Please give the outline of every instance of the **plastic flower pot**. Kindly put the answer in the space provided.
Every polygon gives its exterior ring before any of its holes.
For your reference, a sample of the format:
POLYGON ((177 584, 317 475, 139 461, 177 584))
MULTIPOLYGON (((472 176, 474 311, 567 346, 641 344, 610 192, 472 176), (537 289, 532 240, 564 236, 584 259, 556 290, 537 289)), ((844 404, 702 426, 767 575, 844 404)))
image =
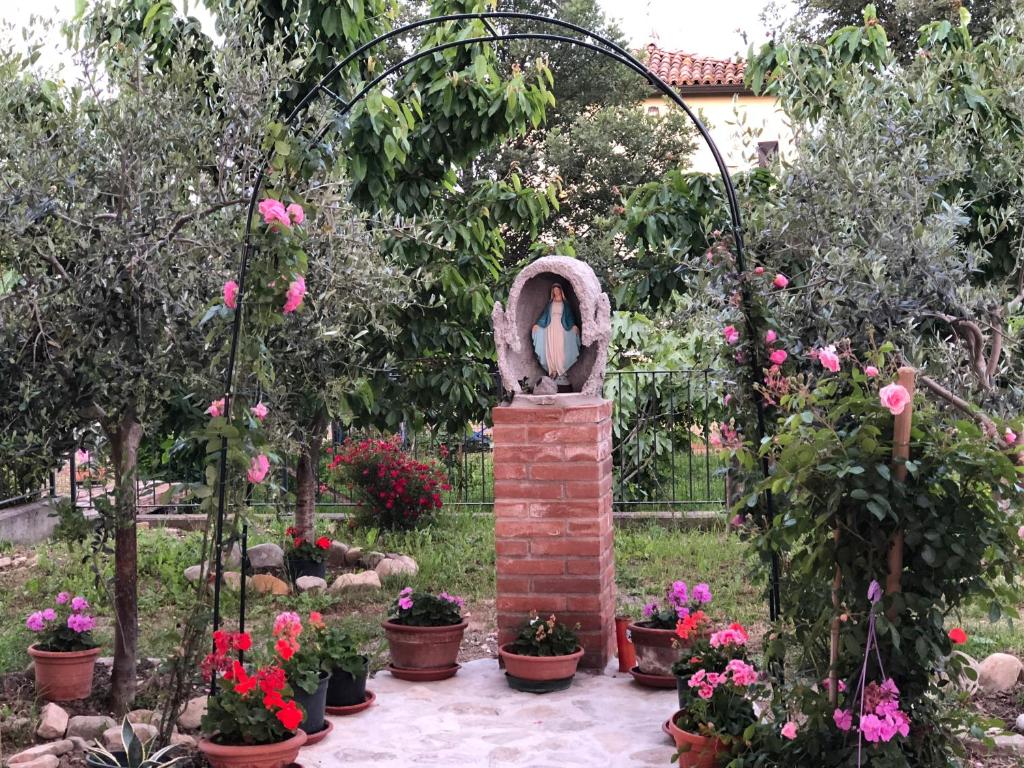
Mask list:
POLYGON ((320 578, 325 578, 326 574, 326 560, 317 562, 311 559, 295 557, 289 554, 286 558, 286 568, 289 578, 293 583, 303 576, 312 576, 320 578))
POLYGON ((353 706, 363 703, 366 698, 366 686, 368 674, 368 660, 364 657, 364 669, 361 674, 354 676, 343 669, 334 669, 331 674, 328 685, 326 697, 327 706, 332 707, 353 706))
POLYGON ((42 651, 32 644, 27 650, 33 661, 37 697, 44 700, 57 702, 84 699, 91 695, 96 658, 100 655, 100 647, 82 651, 60 652, 42 651))
POLYGON ((325 726, 325 715, 327 691, 330 675, 325 672, 321 672, 319 685, 315 692, 311 694, 297 686, 293 685, 293 697, 296 703, 302 707, 305 713, 305 717, 300 724, 301 729, 309 735, 315 734, 323 730, 325 726))
POLYGON ((676 719, 683 712, 679 709, 668 722, 668 727, 678 749, 682 750, 679 756, 679 767, 684 768, 716 768, 718 754, 725 751, 725 746, 718 738, 706 737, 680 729, 676 724, 676 719))
POLYGON ((653 675, 670 678, 669 685, 674 684, 673 666, 688 649, 689 644, 678 637, 674 629, 658 629, 647 626, 643 623, 632 623, 628 625, 627 636, 634 646, 638 671, 649 676, 653 675))
POLYGON ((512 643, 501 646, 499 653, 503 662, 508 675, 524 680, 537 681, 562 680, 571 677, 575 674, 578 664, 584 653, 583 647, 578 647, 573 654, 557 656, 534 656, 517 654, 511 651, 512 643))
POLYGON ((207 739, 200 740, 198 747, 213 768, 281 768, 295 762, 300 748, 306 741, 308 735, 300 728, 293 737, 284 741, 262 745, 221 745, 207 739))
POLYGON ((389 646, 393 667, 415 670, 434 670, 449 669, 455 667, 460 646, 468 621, 463 621, 457 625, 439 626, 410 626, 386 621, 382 623, 389 646))
POLYGON ((620 672, 628 672, 636 666, 636 654, 634 644, 628 639, 627 632, 631 619, 627 616, 615 617, 616 640, 617 650, 618 668, 620 672))

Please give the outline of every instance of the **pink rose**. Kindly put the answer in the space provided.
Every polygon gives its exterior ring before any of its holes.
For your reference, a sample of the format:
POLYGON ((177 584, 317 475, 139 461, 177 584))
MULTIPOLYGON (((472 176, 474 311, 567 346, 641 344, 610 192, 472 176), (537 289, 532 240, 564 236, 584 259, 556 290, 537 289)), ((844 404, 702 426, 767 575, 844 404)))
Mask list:
POLYGON ((237 305, 238 285, 234 280, 228 280, 223 287, 223 296, 225 305, 231 309, 235 309, 237 305))
POLYGON ((289 216, 292 224, 298 225, 303 223, 305 217, 303 207, 296 203, 292 203, 287 207, 286 212, 289 216))
POLYGON ((830 345, 817 352, 818 359, 822 366, 833 373, 837 373, 840 368, 839 358, 833 345, 830 345))
POLYGON ((268 408, 261 401, 254 406, 250 408, 252 415, 258 420, 262 422, 268 414, 268 408))
POLYGON ((306 291, 304 277, 300 276, 290 283, 286 296, 286 302, 283 309, 284 314, 292 313, 297 310, 301 304, 306 291))
POLYGON ((778 338, 777 333, 773 330, 768 330, 765 335, 765 340, 767 344, 771 344, 775 342, 778 338))
POLYGON ((781 736, 788 740, 795 740, 797 733, 797 727, 796 723, 792 721, 787 721, 781 729, 781 736))
POLYGON ((754 274, 757 275, 762 275, 764 274, 765 270, 763 266, 757 266, 754 270, 754 274))
POLYGON ((881 404, 889 410, 894 415, 900 415, 911 401, 910 395, 906 388, 899 384, 894 383, 882 388, 879 393, 880 400, 881 404))
POLYGON ((879 372, 876 366, 868 365, 864 370, 865 375, 869 378, 874 378, 878 376, 879 372))
POLYGON ((739 340, 740 336, 736 328, 732 325, 729 325, 723 328, 722 332, 727 344, 732 345, 736 344, 739 340))
POLYGON ((76 464, 81 465, 89 464, 91 456, 89 451, 79 449, 75 453, 75 460, 76 464))
POLYGON ((205 412, 212 417, 219 417, 224 415, 225 399, 223 398, 212 402, 208 409, 205 412))
POLYGON ((252 458, 250 466, 247 475, 249 482, 254 484, 258 484, 262 482, 269 471, 270 465, 269 459, 264 454, 260 454, 252 458))
POLYGON ((1020 526, 1017 531, 1019 538, 1024 539, 1024 525, 1020 526))
POLYGON ((775 277, 773 281, 773 285, 777 288, 782 289, 786 288, 789 284, 789 280, 783 273, 778 273, 775 277))
POLYGON ((1007 445, 1014 445, 1017 440, 1017 435, 1013 432, 1011 428, 1007 427, 1004 433, 1004 438, 1007 445))
POLYGON ((291 228, 291 221, 285 207, 280 201, 270 198, 266 198, 260 202, 258 207, 259 213, 263 216, 265 224, 272 226, 276 223, 282 224, 285 228, 291 228))
POLYGON ((776 349, 771 353, 770 358, 771 362, 776 365, 780 365, 785 362, 789 354, 784 350, 780 349, 776 349))

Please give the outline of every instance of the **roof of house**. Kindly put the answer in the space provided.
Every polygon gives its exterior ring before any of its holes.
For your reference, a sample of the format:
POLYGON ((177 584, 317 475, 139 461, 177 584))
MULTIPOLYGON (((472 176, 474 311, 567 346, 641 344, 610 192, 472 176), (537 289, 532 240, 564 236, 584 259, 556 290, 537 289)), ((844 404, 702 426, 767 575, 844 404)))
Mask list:
POLYGON ((652 43, 647 46, 647 69, 672 86, 686 92, 708 92, 735 93, 744 91, 745 62, 701 56, 685 52, 664 50, 652 43))

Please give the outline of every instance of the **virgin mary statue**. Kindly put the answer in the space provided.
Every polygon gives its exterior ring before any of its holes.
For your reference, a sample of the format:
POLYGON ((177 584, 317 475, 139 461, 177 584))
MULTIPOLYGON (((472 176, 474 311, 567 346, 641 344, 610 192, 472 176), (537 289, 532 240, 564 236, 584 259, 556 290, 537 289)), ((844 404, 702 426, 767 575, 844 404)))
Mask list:
POLYGON ((566 383, 565 374, 578 358, 580 351, 580 333, 578 324, 570 306, 564 299, 564 292, 561 285, 556 284, 551 287, 549 301, 544 311, 538 318, 532 330, 533 346, 541 365, 550 377, 560 384, 566 383))

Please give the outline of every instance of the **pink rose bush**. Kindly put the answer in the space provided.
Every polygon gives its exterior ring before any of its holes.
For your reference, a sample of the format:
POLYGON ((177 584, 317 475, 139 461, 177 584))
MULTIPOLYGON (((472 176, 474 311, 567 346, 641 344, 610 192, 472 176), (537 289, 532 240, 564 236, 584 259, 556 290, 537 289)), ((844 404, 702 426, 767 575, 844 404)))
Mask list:
POLYGON ((834 345, 830 345, 818 350, 817 354, 818 360, 825 369, 833 373, 838 373, 840 369, 840 361, 834 345))
POLYGON ((270 463, 268 457, 262 453, 252 457, 247 476, 249 482, 255 484, 262 483, 269 471, 270 467, 270 463))
POLYGON ((306 292, 306 286, 304 278, 298 275, 289 285, 286 296, 286 300, 283 310, 285 314, 294 313, 301 305, 306 292))
POLYGON ((228 280, 223 287, 223 294, 224 304, 230 309, 236 309, 239 287, 237 282, 233 280, 228 280))
POLYGON ((261 422, 265 420, 269 412, 267 407, 264 403, 260 402, 249 409, 254 418, 261 422))
POLYGON ((79 595, 72 597, 68 592, 60 592, 55 598, 54 602, 59 608, 47 607, 33 612, 25 620, 26 628, 39 636, 34 644, 40 650, 54 652, 70 652, 87 650, 97 647, 90 633, 95 628, 95 618, 89 613, 90 605, 87 599, 79 595))
POLYGON ((734 325, 727 325, 722 329, 723 336, 727 344, 734 345, 740 340, 740 335, 734 325))
POLYGON ((879 398, 882 405, 889 410, 892 415, 900 415, 911 401, 911 397, 906 388, 899 384, 893 383, 882 388, 879 392, 879 398))
POLYGON ((215 418, 223 416, 225 412, 225 398, 221 398, 212 402, 205 412, 212 417, 215 418))

